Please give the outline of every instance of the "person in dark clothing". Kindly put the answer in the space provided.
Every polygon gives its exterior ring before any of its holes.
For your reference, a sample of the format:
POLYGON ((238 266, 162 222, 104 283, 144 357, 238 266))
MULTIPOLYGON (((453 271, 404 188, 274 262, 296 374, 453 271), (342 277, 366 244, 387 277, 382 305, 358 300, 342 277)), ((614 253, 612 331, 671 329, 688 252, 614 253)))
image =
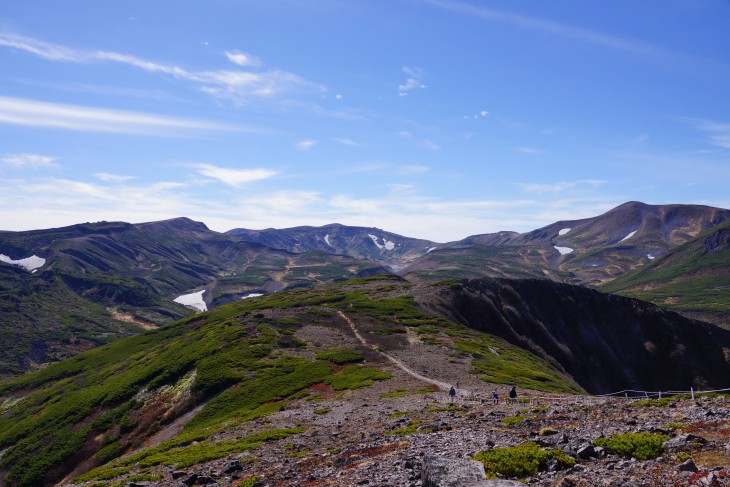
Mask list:
POLYGON ((452 401, 456 395, 456 390, 452 385, 449 391, 449 396, 452 401))
POLYGON ((509 392, 509 397, 511 402, 516 402, 517 395, 516 386, 513 386, 511 390, 509 392))
POLYGON ((497 389, 495 389, 492 394, 493 402, 494 404, 498 404, 499 400, 499 395, 497 389))

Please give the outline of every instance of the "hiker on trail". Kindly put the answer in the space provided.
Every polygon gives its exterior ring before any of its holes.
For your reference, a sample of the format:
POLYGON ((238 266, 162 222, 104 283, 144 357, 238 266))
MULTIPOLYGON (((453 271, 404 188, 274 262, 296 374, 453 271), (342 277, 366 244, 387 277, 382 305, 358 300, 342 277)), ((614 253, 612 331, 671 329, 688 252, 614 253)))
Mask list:
POLYGON ((452 401, 456 395, 456 390, 452 385, 449 391, 449 396, 452 401))
POLYGON ((498 404, 499 400, 499 395, 497 389, 495 389, 492 394, 493 402, 494 404, 498 404))
POLYGON ((516 402, 517 395, 516 386, 513 386, 511 390, 509 392, 509 397, 511 402, 516 402))

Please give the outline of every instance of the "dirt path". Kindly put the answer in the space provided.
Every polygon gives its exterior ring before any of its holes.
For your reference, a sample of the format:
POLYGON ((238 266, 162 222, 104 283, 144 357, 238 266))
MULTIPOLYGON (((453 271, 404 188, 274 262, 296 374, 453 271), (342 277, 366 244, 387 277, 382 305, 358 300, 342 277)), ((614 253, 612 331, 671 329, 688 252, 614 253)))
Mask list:
POLYGON ((372 345, 367 342, 359 332, 354 322, 341 311, 337 311, 338 315, 346 321, 359 341, 365 346, 377 352, 385 357, 395 365, 406 373, 417 379, 434 385, 442 390, 447 391, 452 387, 452 385, 441 381, 423 376, 406 365, 400 360, 387 353, 378 350, 372 345))

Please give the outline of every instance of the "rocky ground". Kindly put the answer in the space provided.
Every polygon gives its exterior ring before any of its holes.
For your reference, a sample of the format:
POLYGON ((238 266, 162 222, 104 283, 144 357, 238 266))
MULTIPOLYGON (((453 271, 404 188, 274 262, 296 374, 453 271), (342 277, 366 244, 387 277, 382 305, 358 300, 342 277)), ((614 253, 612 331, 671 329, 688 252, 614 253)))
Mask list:
POLYGON ((307 430, 299 435, 246 452, 184 470, 160 470, 161 480, 153 482, 137 482, 129 485, 238 485, 253 477, 261 477, 256 486, 314 486, 335 485, 422 486, 422 461, 429 456, 458 459, 472 458, 479 451, 534 441, 543 447, 561 449, 577 460, 576 466, 566 470, 547 470, 519 480, 529 485, 560 486, 594 486, 730 485, 730 403, 724 398, 687 399, 656 407, 632 405, 623 401, 591 405, 575 399, 527 404, 492 403, 486 399, 487 391, 472 391, 468 398, 463 397, 464 391, 451 404, 447 394, 393 368, 396 377, 368 388, 341 394, 324 387, 314 387, 310 397, 293 402, 284 411, 247 423, 225 433, 221 438, 236 438, 267 429, 306 425, 307 430), (624 432, 663 432, 675 438, 674 443, 656 460, 642 461, 618 456, 590 446, 596 438, 624 432), (504 425, 503 419, 520 415, 529 418, 513 426, 504 425), (681 464, 690 456, 694 464, 681 464))
POLYGON ((471 459, 480 451, 515 446, 530 440, 545 448, 562 450, 577 461, 574 467, 560 470, 553 465, 527 478, 512 479, 530 485, 569 487, 578 486, 707 486, 730 485, 730 398, 721 397, 674 400, 660 406, 617 399, 603 403, 581 396, 547 398, 542 392, 520 391, 520 403, 492 402, 491 393, 496 387, 505 399, 509 387, 485 384, 475 375, 467 357, 417 341, 417 337, 408 335, 409 346, 384 354, 364 340, 344 319, 340 330, 309 325, 296 334, 299 338, 322 345, 365 349, 368 364, 393 373, 393 378, 359 390, 338 392, 323 384, 310 387, 309 394, 288 403, 286 409, 217 434, 220 440, 233 439, 276 428, 305 427, 303 433, 241 453, 183 469, 159 467, 151 472, 160 480, 125 483, 130 487, 149 485, 180 486, 192 485, 293 486, 423 486, 423 465, 426 458, 471 459), (644 461, 620 456, 591 445, 595 439, 628 432, 660 432, 674 439, 657 459, 644 461), (458 384, 458 393, 453 402, 443 388, 445 384, 458 384))

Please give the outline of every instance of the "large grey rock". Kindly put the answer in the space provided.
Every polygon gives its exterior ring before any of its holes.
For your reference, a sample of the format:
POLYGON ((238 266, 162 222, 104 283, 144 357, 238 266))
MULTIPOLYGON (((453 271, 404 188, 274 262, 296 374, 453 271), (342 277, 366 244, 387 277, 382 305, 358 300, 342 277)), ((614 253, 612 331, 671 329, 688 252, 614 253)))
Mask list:
POLYGON ((693 459, 689 459, 684 462, 678 466, 678 470, 684 472, 697 472, 698 468, 692 460, 693 459))
POLYGON ((422 485, 425 487, 483 487, 488 486, 483 464, 477 461, 470 460, 428 456, 423 459, 422 476, 422 485))
POLYGON ((707 443, 707 439, 691 434, 681 434, 663 443, 662 445, 665 449, 670 450, 683 447, 689 444, 698 443, 703 445, 707 443))
POLYGON ((578 450, 577 453, 578 458, 583 459, 589 459, 593 457, 598 456, 595 449, 591 444, 581 446, 578 450))

